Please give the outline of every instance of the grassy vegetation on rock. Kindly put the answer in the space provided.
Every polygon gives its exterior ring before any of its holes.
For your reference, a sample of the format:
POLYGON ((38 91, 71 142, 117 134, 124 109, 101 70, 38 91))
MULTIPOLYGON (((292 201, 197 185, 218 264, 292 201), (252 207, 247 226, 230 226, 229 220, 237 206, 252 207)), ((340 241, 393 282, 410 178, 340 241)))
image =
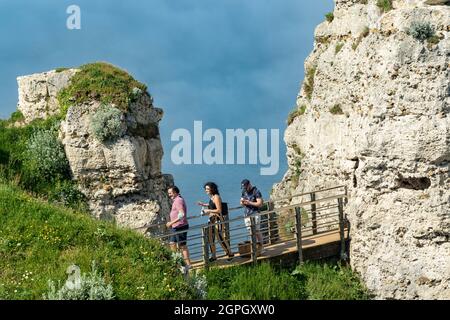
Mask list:
POLYGON ((327 21, 330 23, 334 20, 334 16, 333 12, 330 12, 325 15, 327 21))
POLYGON ((80 67, 78 72, 71 78, 70 85, 66 88, 60 91, 58 95, 58 100, 62 110, 63 117, 71 105, 82 104, 93 100, 98 101, 104 104, 113 104, 119 109, 127 112, 129 104, 132 100, 134 95, 134 87, 144 92, 147 91, 147 86, 137 81, 126 72, 110 64, 99 62, 84 65, 80 67))
POLYGON ((336 54, 340 52, 344 45, 344 43, 338 43, 337 45, 336 43, 335 50, 335 54, 336 54))
POLYGON ((342 109, 340 105, 338 104, 334 105, 331 109, 330 107, 330 112, 335 115, 340 115, 344 114, 342 109))
POLYGON ((290 125, 296 117, 297 117, 304 114, 306 110, 306 105, 302 105, 299 109, 297 106, 295 110, 294 110, 288 115, 287 124, 290 125))
POLYGON ((56 67, 55 72, 58 73, 65 71, 70 69, 69 68, 63 67, 59 67, 61 68, 57 68, 56 67))
POLYGON ((367 37, 370 33, 370 31, 369 27, 366 26, 352 45, 352 49, 355 50, 356 50, 363 38, 367 37))
POLYGON ((377 0, 377 5, 383 12, 387 12, 393 9, 392 0, 377 0))
POLYGON ((304 85, 304 91, 308 100, 311 100, 314 88, 314 80, 317 68, 317 66, 313 65, 315 66, 311 66, 306 69, 306 77, 304 85))

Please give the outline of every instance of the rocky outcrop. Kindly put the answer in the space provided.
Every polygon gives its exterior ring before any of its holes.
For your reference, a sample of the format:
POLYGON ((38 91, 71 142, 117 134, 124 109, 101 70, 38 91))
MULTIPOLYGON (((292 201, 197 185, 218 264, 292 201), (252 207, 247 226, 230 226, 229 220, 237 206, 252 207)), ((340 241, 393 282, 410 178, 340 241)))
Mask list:
POLYGON ((285 133, 289 168, 281 182, 274 186, 273 197, 343 184, 348 187, 349 197, 346 213, 352 226, 350 254, 352 267, 359 272, 370 290, 380 299, 450 299, 450 180, 449 55, 450 7, 443 2, 428 6, 427 1, 393 1, 393 9, 385 12, 376 5, 377 1, 337 0, 332 23, 325 21, 316 28, 314 49, 305 62, 306 76, 297 99, 297 110, 285 133), (405 31, 416 21, 430 23, 436 32, 433 41, 419 41, 405 31))
POLYGON ((23 114, 25 123, 28 123, 35 119, 44 119, 50 116, 58 114, 60 111, 60 107, 57 98, 57 94, 60 90, 68 85, 71 77, 76 73, 77 69, 67 69, 69 70, 58 71, 54 70, 48 72, 18 77, 18 109, 23 114))
MULTIPOLYGON (((124 129, 122 135, 114 140, 102 142, 93 136, 91 123, 92 117, 102 104, 94 99, 88 102, 71 106, 61 124, 59 136, 64 146, 73 176, 81 192, 86 196, 93 215, 101 219, 115 220, 119 225, 131 228, 136 228, 164 221, 169 211, 170 202, 167 193, 167 187, 173 183, 172 176, 161 174, 161 162, 163 153, 158 124, 162 117, 163 110, 153 107, 153 100, 148 93, 137 90, 140 96, 131 101, 126 111, 123 112, 121 122, 124 129)), ((71 78, 78 70, 72 69, 60 72, 54 71, 18 78, 19 88, 19 108, 28 122, 38 118, 44 118, 61 112, 57 97, 58 92, 69 84, 71 78)))

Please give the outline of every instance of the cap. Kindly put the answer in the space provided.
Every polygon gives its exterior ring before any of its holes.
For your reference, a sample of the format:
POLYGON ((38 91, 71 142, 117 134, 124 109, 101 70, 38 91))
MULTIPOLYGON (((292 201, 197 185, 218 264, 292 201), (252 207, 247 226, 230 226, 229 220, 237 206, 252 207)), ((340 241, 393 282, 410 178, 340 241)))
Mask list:
POLYGON ((250 182, 248 179, 245 179, 241 181, 241 188, 243 188, 247 187, 250 182))

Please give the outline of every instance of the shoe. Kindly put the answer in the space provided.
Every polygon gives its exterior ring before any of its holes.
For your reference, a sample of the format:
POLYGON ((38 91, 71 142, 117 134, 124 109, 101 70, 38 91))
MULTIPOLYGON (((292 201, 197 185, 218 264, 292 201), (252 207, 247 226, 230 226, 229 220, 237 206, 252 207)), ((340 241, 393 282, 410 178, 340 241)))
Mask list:
POLYGON ((228 255, 227 261, 229 262, 233 260, 234 256, 234 254, 233 254, 229 256, 228 255))
POLYGON ((209 260, 209 262, 213 262, 217 260, 217 258, 215 257, 210 257, 209 260))

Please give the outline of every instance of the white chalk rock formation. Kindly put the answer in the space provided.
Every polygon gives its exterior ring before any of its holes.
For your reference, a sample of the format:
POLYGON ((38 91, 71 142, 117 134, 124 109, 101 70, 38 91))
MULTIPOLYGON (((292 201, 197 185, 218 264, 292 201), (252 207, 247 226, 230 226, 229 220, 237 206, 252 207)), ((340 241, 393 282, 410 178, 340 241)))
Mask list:
POLYGON ((23 76, 17 78, 18 84, 18 109, 24 116, 25 123, 28 123, 35 119, 43 119, 59 113, 60 108, 57 98, 57 93, 63 88, 67 86, 71 77, 76 73, 76 69, 69 69, 65 70, 59 71, 54 70, 47 72, 23 76))
MULTIPOLYGON (((91 123, 92 117, 101 106, 100 102, 94 100, 81 104, 71 106, 61 124, 59 136, 64 146, 74 179, 78 184, 80 191, 87 197, 92 214, 98 218, 115 220, 119 225, 131 228, 136 228, 165 221, 170 210, 170 201, 167 195, 167 187, 173 183, 173 176, 161 174, 161 163, 163 152, 158 126, 163 114, 162 110, 153 106, 153 100, 147 92, 141 92, 138 98, 130 103, 127 111, 122 114, 123 133, 118 139, 102 142, 93 136, 91 123)), ((76 68, 60 72, 52 71, 18 78, 19 90, 19 109, 23 114, 27 123, 38 118, 43 119, 61 112, 57 97, 58 92, 69 85, 71 77, 76 73, 76 68)))
POLYGON ((289 168, 281 182, 274 186, 273 197, 342 184, 348 186, 349 196, 346 212, 351 224, 351 241, 350 254, 352 267, 360 273, 368 288, 380 299, 450 299, 450 110, 449 55, 450 7, 447 1, 393 1, 393 10, 385 11, 378 7, 376 0, 336 0, 333 22, 324 21, 316 28, 314 49, 305 62, 305 78, 297 99, 297 108, 290 118, 290 124, 285 133, 289 168), (416 22, 429 23, 436 35, 425 40, 417 40, 408 30, 416 22))

